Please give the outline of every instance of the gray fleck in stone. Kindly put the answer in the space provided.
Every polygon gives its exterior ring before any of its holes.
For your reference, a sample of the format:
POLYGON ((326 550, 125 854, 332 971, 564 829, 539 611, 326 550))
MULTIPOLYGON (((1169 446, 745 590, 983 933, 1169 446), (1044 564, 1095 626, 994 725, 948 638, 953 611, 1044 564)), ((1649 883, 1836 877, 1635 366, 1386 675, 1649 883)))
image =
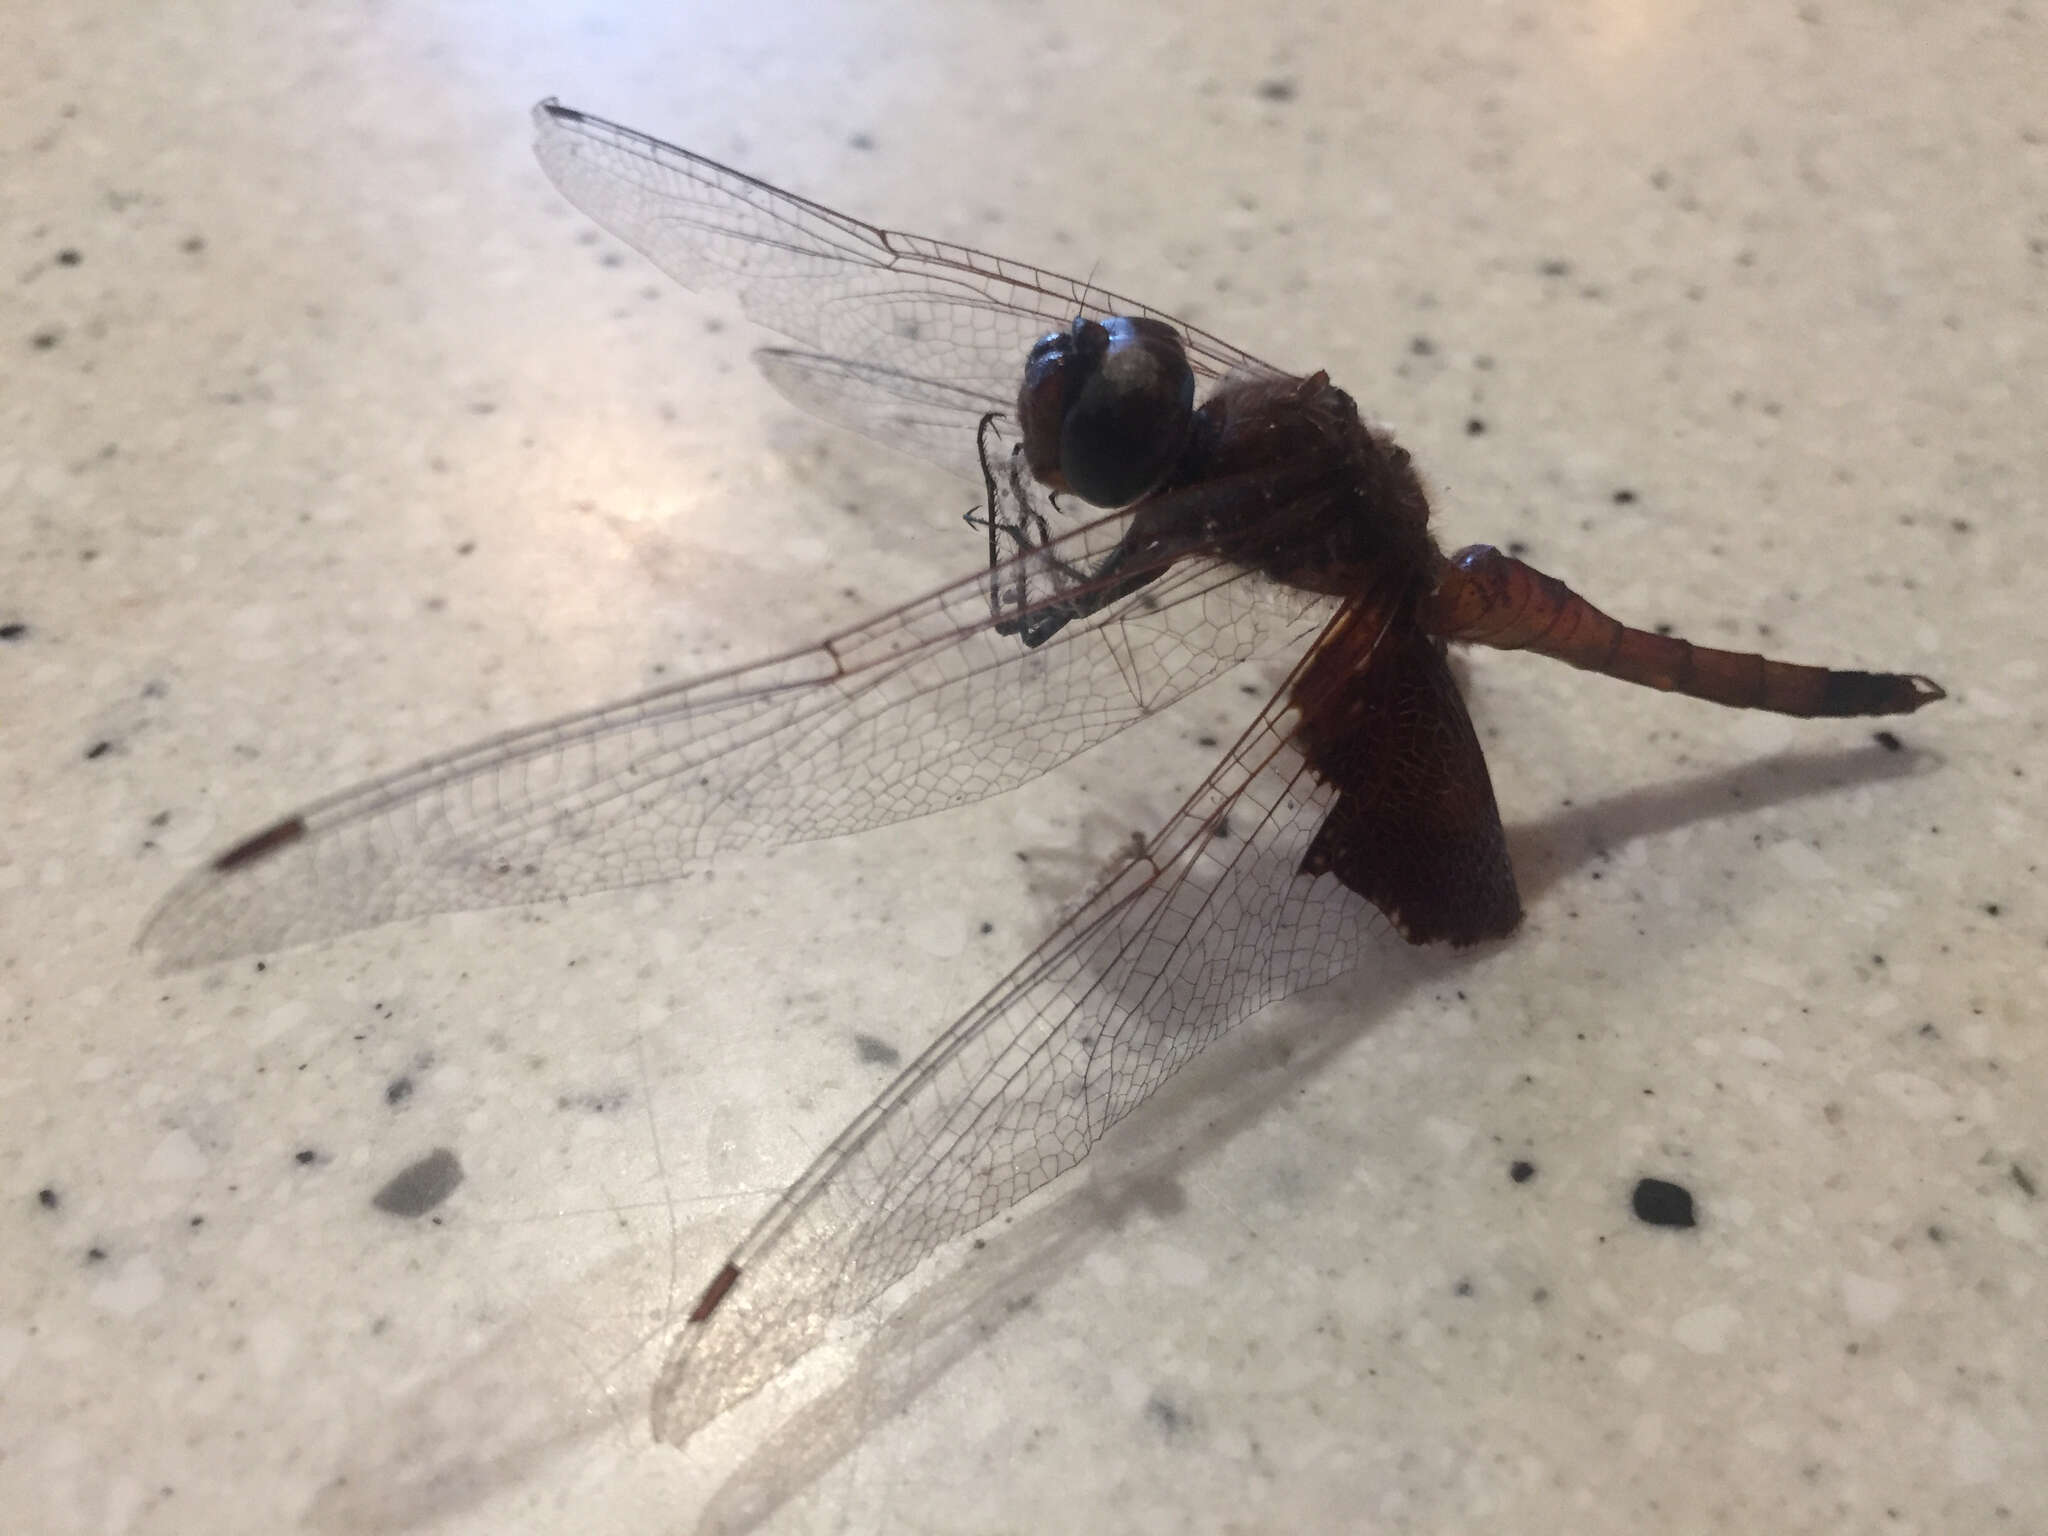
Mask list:
POLYGON ((1191 1428, 1190 1416, 1161 1393, 1155 1392, 1146 1403, 1144 1411, 1146 1418, 1158 1428, 1166 1438, 1172 1439, 1191 1428))
POLYGON ((860 1060, 864 1063, 892 1067, 899 1064, 901 1057, 899 1051, 885 1041, 871 1035, 857 1033, 855 1041, 860 1060))
POLYGON ((438 1148, 394 1175, 373 1197, 373 1204, 377 1209, 399 1216, 418 1217, 434 1209, 447 1199, 462 1182, 463 1174, 455 1153, 445 1148, 438 1148))

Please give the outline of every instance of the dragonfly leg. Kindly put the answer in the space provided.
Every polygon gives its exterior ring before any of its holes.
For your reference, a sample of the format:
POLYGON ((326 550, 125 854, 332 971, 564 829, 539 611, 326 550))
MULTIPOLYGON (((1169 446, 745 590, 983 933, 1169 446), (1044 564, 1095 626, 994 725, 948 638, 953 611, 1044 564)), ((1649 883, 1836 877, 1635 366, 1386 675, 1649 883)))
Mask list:
POLYGON ((1128 544, 1120 542, 1091 570, 1054 552, 1055 537, 1038 504, 1021 444, 1005 454, 998 443, 991 448, 995 412, 984 417, 978 438, 988 501, 985 514, 967 513, 967 523, 987 530, 989 550, 989 603, 996 633, 1019 636, 1028 649, 1044 644, 1069 623, 1088 616, 1158 577, 1163 566, 1124 573, 1129 560, 1128 544), (1013 509, 1006 517, 998 508, 1013 509))

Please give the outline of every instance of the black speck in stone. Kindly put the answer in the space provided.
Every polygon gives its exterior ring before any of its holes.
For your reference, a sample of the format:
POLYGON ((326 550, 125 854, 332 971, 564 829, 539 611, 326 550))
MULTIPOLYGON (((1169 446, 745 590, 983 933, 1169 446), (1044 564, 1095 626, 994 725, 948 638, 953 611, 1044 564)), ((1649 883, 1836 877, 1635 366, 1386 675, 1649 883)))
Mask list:
POLYGON ((1486 424, 1483 419, 1475 416, 1467 419, 1465 429, 1468 436, 1474 436, 1483 435, 1486 430, 1486 424))
POLYGON ((31 339, 32 346, 37 350, 46 351, 54 349, 57 345, 60 338, 58 331, 46 329, 35 333, 31 339))
POLYGON ((107 1259, 107 1251, 95 1244, 87 1250, 85 1257, 87 1263, 92 1264, 103 1262, 107 1259))
POLYGON ((871 151, 877 146, 873 135, 864 131, 852 134, 848 141, 850 147, 858 151, 871 151))
POLYGON ((900 1051, 885 1041, 869 1034, 856 1034, 855 1039, 856 1049, 862 1063, 885 1066, 895 1066, 901 1061, 900 1051))
POLYGON ((446 1148, 438 1148, 399 1172, 376 1193, 372 1202, 376 1208, 390 1214, 409 1217, 425 1215, 446 1200, 462 1182, 463 1174, 455 1154, 446 1148))
POLYGON ((1510 540, 1506 547, 1507 553, 1514 558, 1522 558, 1527 555, 1531 547, 1526 541, 1518 540, 1510 540))
POLYGON ((1692 1194, 1682 1186, 1655 1178, 1642 1178, 1632 1192, 1632 1207, 1635 1215, 1646 1224, 1675 1228, 1691 1228, 1697 1224, 1692 1194))
POLYGON ((2031 1199, 2037 1196, 2037 1188, 2035 1182, 2025 1169, 2015 1162, 2010 1168, 2010 1176, 2017 1187, 2031 1199))
POLYGON ((1417 335, 1410 341, 1410 352, 1414 355, 1420 357, 1428 357, 1434 355, 1436 351, 1435 343, 1427 336, 1417 335))
POLYGON ((1286 102, 1295 99, 1298 94, 1298 85, 1292 78, 1276 77, 1262 82, 1257 89, 1257 93, 1260 98, 1273 102, 1286 102))
POLYGON ((302 1166, 310 1166, 317 1160, 318 1154, 316 1150, 311 1148, 303 1148, 295 1153, 295 1161, 302 1166))
POLYGON ((0 624, 0 640, 11 641, 25 637, 28 632, 28 626, 21 622, 11 622, 4 624, 0 624))
POLYGON ((61 1198, 55 1188, 46 1186, 38 1190, 38 1202, 44 1210, 54 1210, 58 1208, 61 1202, 61 1198))
POLYGON ((1612 493, 1612 501, 1618 505, 1626 505, 1633 504, 1637 499, 1637 495, 1634 490, 1627 488, 1619 488, 1612 493))
POLYGON ((413 1080, 408 1076, 402 1075, 391 1080, 387 1085, 384 1096, 387 1104, 395 1107, 403 1103, 412 1096, 414 1089, 413 1080))
POLYGON ((77 249, 68 247, 59 250, 56 254, 56 260, 59 265, 69 267, 76 267, 82 262, 82 255, 77 249))
POLYGON ((1516 1183, 1526 1183, 1534 1177, 1536 1170, 1534 1163, 1524 1160, 1517 1160, 1511 1164, 1509 1171, 1511 1179, 1516 1183))
POLYGON ((95 760, 107 754, 111 749, 111 744, 105 740, 94 743, 86 752, 85 757, 89 760, 95 760))
POLYGON ((1873 739, 1880 747, 1889 752, 1897 752, 1902 750, 1902 741, 1895 733, 1889 730, 1879 730, 1873 734, 1873 739))

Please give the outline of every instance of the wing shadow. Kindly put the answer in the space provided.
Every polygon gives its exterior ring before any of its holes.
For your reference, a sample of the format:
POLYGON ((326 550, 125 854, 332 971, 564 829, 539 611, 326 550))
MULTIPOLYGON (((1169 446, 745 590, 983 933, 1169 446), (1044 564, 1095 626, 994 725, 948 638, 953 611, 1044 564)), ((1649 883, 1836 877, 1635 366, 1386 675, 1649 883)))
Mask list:
MULTIPOLYGON (((1283 1005, 1296 1017, 1264 1029, 1251 1022, 1207 1051, 1104 1139, 1084 1167, 1085 1177, 985 1237, 972 1263, 912 1296, 887 1320, 840 1383, 807 1402, 776 1426, 720 1488, 694 1527, 699 1532, 735 1533, 755 1530, 863 1442, 871 1426, 889 1421, 1030 1306, 1033 1295, 1140 1211, 1177 1208, 1182 1174, 1295 1094, 1341 1052, 1399 1007, 1408 994, 1451 980, 1482 951, 1417 950, 1381 932, 1362 965, 1376 967, 1372 995, 1362 1008, 1300 1008, 1294 999, 1283 1005)), ((1841 789, 1929 772, 1941 761, 1933 754, 1871 746, 1827 752, 1788 753, 1674 783, 1634 790, 1507 830, 1527 898, 1534 899, 1576 869, 1640 838, 1841 789)), ((1355 969, 1327 986, 1360 991, 1355 969)))

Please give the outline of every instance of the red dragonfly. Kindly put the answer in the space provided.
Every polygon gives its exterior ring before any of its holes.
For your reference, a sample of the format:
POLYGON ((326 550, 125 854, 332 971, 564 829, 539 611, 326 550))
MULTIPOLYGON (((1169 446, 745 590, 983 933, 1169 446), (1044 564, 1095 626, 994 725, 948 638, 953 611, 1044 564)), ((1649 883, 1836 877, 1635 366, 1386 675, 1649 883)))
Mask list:
POLYGON ((550 101, 535 109, 540 163, 570 201, 687 286, 732 290, 752 317, 798 344, 758 354, 769 379, 805 409, 978 481, 986 562, 957 581, 807 648, 489 740, 318 801, 237 844, 175 887, 143 940, 174 966, 292 945, 423 913, 528 902, 670 879, 721 855, 869 829, 992 796, 1030 780, 1253 658, 1303 648, 1271 701, 1165 826, 843 1131, 732 1253, 698 1300, 655 1389, 655 1432, 674 1442, 753 1391, 923 1259, 1078 1163, 1103 1134, 1209 1043, 1268 1003, 1346 971, 1380 918, 1416 943, 1470 944, 1510 933, 1522 914, 1486 764, 1444 653, 1446 640, 1532 650, 1608 676, 1730 705, 1811 717, 1903 714, 1944 696, 1926 677, 1829 670, 1710 649, 1616 623, 1552 577, 1485 545, 1445 557, 1428 531, 1429 503, 1408 455, 1321 372, 1294 376, 1144 305, 1015 261, 874 227, 680 149, 550 101))

